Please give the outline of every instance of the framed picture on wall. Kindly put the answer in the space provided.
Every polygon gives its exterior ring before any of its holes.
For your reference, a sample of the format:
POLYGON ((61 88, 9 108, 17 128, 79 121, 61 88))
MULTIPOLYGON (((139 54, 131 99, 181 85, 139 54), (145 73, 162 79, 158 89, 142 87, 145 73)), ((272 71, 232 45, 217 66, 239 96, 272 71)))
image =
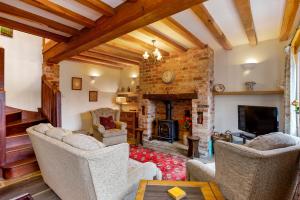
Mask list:
POLYGON ((82 90, 82 78, 76 77, 72 77, 72 90, 82 90))
POLYGON ((89 91, 89 102, 97 102, 98 100, 98 91, 89 91))

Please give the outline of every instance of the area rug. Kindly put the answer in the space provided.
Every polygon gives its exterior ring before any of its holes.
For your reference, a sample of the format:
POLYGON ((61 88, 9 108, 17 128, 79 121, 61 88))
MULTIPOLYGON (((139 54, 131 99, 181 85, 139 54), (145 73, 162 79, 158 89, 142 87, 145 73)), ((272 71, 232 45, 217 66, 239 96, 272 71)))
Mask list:
POLYGON ((185 164, 187 160, 187 158, 157 151, 139 146, 131 145, 130 148, 130 158, 138 161, 143 163, 146 162, 152 162, 156 164, 158 168, 162 171, 162 179, 165 180, 185 180, 186 174, 185 164))

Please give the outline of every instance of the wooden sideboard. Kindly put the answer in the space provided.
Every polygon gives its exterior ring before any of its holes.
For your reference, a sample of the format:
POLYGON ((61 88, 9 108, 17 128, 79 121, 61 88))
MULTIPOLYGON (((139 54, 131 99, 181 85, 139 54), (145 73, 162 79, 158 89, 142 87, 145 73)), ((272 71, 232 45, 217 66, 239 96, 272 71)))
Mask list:
POLYGON ((138 128, 138 112, 126 112, 122 111, 120 114, 120 121, 123 122, 127 123, 127 128, 129 136, 130 135, 134 135, 135 129, 138 128))

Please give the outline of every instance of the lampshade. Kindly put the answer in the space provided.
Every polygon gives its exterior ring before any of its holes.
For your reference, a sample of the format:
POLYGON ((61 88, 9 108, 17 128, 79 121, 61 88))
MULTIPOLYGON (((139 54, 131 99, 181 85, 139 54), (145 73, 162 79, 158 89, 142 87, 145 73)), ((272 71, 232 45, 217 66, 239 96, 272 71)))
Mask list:
POLYGON ((126 104, 127 102, 127 101, 126 97, 116 97, 116 103, 119 104, 126 104))
POLYGON ((257 63, 245 63, 241 65, 243 69, 247 70, 251 70, 254 69, 257 63))

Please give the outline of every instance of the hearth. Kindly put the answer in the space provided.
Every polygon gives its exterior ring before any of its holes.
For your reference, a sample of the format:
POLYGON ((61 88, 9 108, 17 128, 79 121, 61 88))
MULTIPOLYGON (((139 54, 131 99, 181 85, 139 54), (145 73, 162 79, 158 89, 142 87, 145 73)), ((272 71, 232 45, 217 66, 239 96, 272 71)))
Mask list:
POLYGON ((179 125, 177 120, 172 120, 172 102, 170 101, 165 101, 166 113, 166 119, 164 120, 158 120, 158 139, 163 140, 167 140, 172 143, 173 142, 178 140, 179 130, 179 125))

